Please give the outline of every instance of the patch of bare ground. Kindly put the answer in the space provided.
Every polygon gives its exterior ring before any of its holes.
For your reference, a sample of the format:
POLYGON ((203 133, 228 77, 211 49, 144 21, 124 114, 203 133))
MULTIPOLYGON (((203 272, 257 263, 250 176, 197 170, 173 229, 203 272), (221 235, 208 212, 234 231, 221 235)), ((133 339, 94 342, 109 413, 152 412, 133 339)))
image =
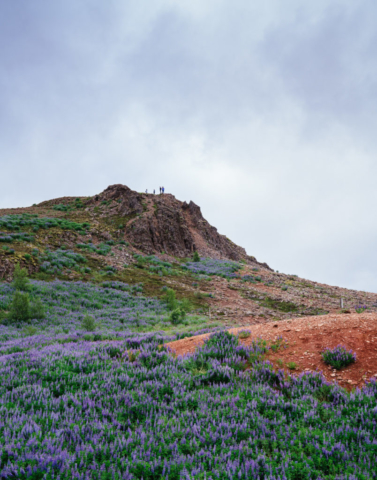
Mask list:
POLYGON ((258 278, 258 282, 241 282, 239 278, 230 281, 217 277, 212 277, 208 287, 214 297, 207 300, 211 308, 211 314, 213 319, 237 319, 237 323, 242 326, 251 324, 271 322, 299 317, 316 316, 326 314, 337 314, 343 305, 343 310, 354 311, 355 305, 365 305, 369 312, 377 312, 377 294, 375 293, 352 290, 311 281, 292 275, 287 275, 260 268, 256 269, 246 264, 239 273, 242 277, 246 275, 258 278))
MULTIPOLYGON (((371 377, 377 378, 377 313, 372 313, 352 314, 333 314, 290 319, 277 322, 230 329, 231 333, 237 334, 241 330, 248 330, 252 334, 247 338, 240 341, 247 344, 258 338, 266 340, 271 346, 280 337, 284 338, 277 352, 270 349, 266 356, 276 369, 282 368, 290 373, 297 374, 308 371, 321 371, 328 381, 336 382, 348 390, 358 387, 362 387, 371 377), (333 348, 340 344, 352 350, 356 353, 357 359, 355 363, 338 371, 328 366, 323 362, 321 353, 326 347, 333 348), (288 366, 292 361, 297 367, 292 371, 288 366)), ((205 334, 195 337, 187 338, 166 344, 178 355, 183 355, 194 352, 196 348, 202 344, 209 334, 205 334)))

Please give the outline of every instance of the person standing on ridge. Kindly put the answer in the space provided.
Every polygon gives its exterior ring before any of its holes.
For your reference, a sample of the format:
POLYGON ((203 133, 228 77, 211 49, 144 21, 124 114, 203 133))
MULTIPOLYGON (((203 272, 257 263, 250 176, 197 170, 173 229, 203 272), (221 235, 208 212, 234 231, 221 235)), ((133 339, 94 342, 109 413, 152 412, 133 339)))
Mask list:
POLYGON ((148 191, 147 188, 145 192, 147 195, 148 191))
POLYGON ((155 188, 153 191, 153 194, 155 194, 155 188))

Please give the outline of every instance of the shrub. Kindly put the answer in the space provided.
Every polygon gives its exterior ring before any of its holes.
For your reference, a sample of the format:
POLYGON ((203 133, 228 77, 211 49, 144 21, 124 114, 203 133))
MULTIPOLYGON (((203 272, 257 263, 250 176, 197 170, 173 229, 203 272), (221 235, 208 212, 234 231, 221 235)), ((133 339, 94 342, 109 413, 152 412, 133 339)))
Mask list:
POLYGON ((363 305, 359 304, 361 305, 356 305, 355 307, 355 311, 358 313, 362 313, 367 309, 366 305, 363 305))
POLYGON ((200 257, 197 251, 195 251, 193 255, 193 261, 196 262, 200 262, 200 257))
POLYGON ((94 317, 93 317, 89 315, 85 315, 82 321, 82 328, 87 331, 90 332, 94 332, 97 326, 95 321, 94 317))
POLYGON ((163 299, 164 299, 165 302, 168 308, 168 310, 172 311, 176 309, 177 309, 178 305, 175 294, 175 291, 172 289, 167 289, 163 299))
POLYGON ((31 303, 30 308, 30 313, 29 315, 31 319, 41 319, 45 318, 45 312, 43 304, 40 298, 37 298, 31 303))
POLYGON ((349 351, 343 346, 339 345, 333 349, 328 348, 324 350, 321 354, 323 359, 326 364, 330 365, 339 370, 340 369, 347 366, 356 361, 356 355, 350 349, 349 351))
POLYGON ((180 307, 172 311, 169 318, 170 318, 170 320, 173 325, 177 325, 183 321, 186 315, 186 313, 184 309, 180 307))
POLYGON ((238 338, 241 339, 246 339, 246 338, 250 337, 251 333, 251 332, 247 330, 243 330, 238 333, 238 338))
POLYGON ((26 293, 22 293, 21 291, 17 290, 14 295, 11 303, 10 308, 9 316, 12 320, 21 321, 27 321, 30 317, 30 304, 29 295, 26 293))
POLYGON ((292 362, 288 362, 287 365, 287 367, 291 370, 295 370, 297 368, 297 364, 296 363, 291 361, 292 362))
POLYGON ((186 312, 190 312, 193 308, 193 307, 189 299, 185 298, 180 301, 180 307, 186 312))
POLYGON ((16 264, 15 267, 13 277, 13 281, 12 285, 16 290, 27 291, 29 287, 29 280, 27 277, 28 273, 26 269, 27 268, 21 268, 19 264, 16 264))

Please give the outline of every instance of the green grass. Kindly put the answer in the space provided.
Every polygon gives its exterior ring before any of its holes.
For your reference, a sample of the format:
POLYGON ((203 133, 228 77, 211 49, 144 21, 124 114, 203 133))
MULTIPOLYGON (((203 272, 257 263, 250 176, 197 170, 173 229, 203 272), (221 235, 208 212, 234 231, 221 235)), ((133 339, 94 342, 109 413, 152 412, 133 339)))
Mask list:
POLYGON ((297 312, 298 310, 298 306, 292 302, 290 302, 282 300, 274 299, 270 297, 266 296, 262 302, 261 304, 266 307, 270 309, 277 310, 288 313, 289 312, 297 312))

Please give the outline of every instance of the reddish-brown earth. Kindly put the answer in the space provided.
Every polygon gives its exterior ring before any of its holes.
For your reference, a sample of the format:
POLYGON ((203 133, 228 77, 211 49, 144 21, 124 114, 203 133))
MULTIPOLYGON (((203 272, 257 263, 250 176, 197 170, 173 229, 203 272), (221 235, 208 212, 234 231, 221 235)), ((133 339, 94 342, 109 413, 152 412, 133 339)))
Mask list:
MULTIPOLYGON (((372 377, 377 377, 377 313, 372 313, 334 314, 297 318, 239 328, 235 328, 228 330, 236 335, 241 330, 248 330, 252 334, 247 338, 240 341, 247 344, 258 338, 266 340, 270 346, 280 337, 284 337, 282 346, 275 352, 270 349, 266 356, 267 360, 271 361, 276 369, 282 368, 292 373, 297 374, 307 371, 322 371, 327 380, 338 383, 349 390, 356 387, 361 387, 372 377), (356 353, 357 359, 355 363, 339 371, 328 366, 322 361, 321 351, 327 347, 332 348, 340 344, 352 350, 356 353), (297 366, 295 370, 289 370, 287 362, 294 362, 297 366)), ((196 348, 202 344, 209 334, 183 339, 167 344, 177 356, 194 352, 196 348)))

